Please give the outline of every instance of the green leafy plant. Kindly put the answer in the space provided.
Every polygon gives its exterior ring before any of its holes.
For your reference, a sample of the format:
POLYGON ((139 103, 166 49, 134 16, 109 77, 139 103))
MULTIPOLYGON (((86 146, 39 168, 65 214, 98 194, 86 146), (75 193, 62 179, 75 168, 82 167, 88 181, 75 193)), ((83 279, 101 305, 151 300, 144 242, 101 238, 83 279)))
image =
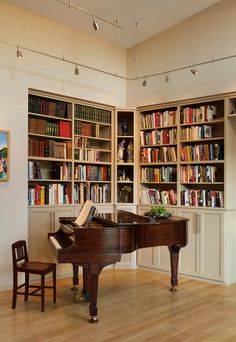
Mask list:
POLYGON ((121 188, 122 191, 131 192, 132 190, 132 188, 130 186, 126 185, 121 188))
POLYGON ((150 214, 153 216, 167 215, 169 214, 168 212, 163 205, 155 205, 157 206, 152 206, 150 210, 150 214))

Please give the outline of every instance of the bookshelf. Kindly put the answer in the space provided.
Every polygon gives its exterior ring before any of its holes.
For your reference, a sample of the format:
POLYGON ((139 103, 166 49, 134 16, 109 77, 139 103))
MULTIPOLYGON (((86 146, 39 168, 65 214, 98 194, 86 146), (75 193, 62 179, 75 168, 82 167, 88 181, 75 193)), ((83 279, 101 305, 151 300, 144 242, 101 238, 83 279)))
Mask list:
POLYGON ((86 199, 91 199, 96 204, 111 204, 113 200, 112 173, 112 136, 113 128, 112 124, 113 111, 112 107, 104 106, 99 104, 89 103, 72 98, 63 97, 36 91, 30 91, 28 97, 28 185, 28 206, 57 205, 76 205, 85 203, 86 199))
POLYGON ((71 185, 72 179, 72 105, 68 102, 52 98, 47 98, 33 94, 29 94, 28 103, 29 110, 28 119, 28 179, 29 183, 28 196, 28 201, 29 205, 51 205, 72 204, 72 189, 71 185))
POLYGON ((100 108, 96 108, 83 104, 75 103, 74 122, 74 204, 83 204, 87 199, 91 199, 95 204, 99 203, 105 204, 112 202, 112 181, 111 177, 112 173, 112 114, 111 110, 100 108))
POLYGON ((180 205, 186 206, 220 208, 224 208, 224 99, 214 101, 205 101, 201 103, 191 103, 187 105, 180 106, 180 205))
POLYGON ((165 107, 154 110, 145 110, 140 113, 140 155, 139 159, 140 185, 140 204, 153 204, 160 203, 164 205, 177 205, 177 139, 177 106, 172 107, 165 107))
POLYGON ((115 180, 116 178, 115 201, 119 209, 124 209, 129 210, 136 201, 136 188, 135 190, 136 182, 136 138, 135 140, 136 135, 135 114, 135 110, 121 109, 116 109, 116 125, 115 129, 116 133, 116 138, 115 142, 116 146, 116 161, 115 180))

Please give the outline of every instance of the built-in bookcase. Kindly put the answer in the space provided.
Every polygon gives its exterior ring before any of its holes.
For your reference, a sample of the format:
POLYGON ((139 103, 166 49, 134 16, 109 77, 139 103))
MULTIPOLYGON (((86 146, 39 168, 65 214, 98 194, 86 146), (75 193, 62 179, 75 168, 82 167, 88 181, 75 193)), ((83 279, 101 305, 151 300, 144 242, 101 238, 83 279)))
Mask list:
POLYGON ((176 205, 177 201, 177 161, 178 157, 177 146, 177 108, 175 105, 174 107, 160 108, 153 110, 142 111, 140 115, 140 148, 139 167, 140 189, 140 203, 142 204, 153 203, 151 204, 159 203, 167 205, 176 205))
POLYGON ((29 181, 28 200, 29 205, 54 205, 83 204, 87 199, 91 199, 95 203, 111 203, 113 191, 112 182, 112 130, 113 111, 111 107, 86 103, 70 98, 66 98, 36 91, 29 92, 28 105, 29 109, 28 120, 28 177, 29 181))
MULTIPOLYGON (((139 199, 141 204, 153 204, 174 205, 210 208, 224 208, 225 172, 225 109, 228 99, 224 96, 205 98, 200 98, 188 101, 182 101, 144 108, 140 109, 140 143, 139 180, 140 184, 139 199)), ((232 98, 228 105, 231 113, 235 113, 235 102, 232 98)))

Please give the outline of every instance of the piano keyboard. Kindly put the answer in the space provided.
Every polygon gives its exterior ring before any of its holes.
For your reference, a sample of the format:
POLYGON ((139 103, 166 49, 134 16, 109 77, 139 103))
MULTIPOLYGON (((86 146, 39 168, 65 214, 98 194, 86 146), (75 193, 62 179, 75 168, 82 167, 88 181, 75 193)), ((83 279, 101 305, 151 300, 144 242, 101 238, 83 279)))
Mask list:
POLYGON ((71 236, 61 235, 60 238, 56 236, 57 237, 51 236, 49 238, 54 246, 57 250, 59 249, 66 248, 70 247, 73 243, 74 242, 74 238, 71 236))

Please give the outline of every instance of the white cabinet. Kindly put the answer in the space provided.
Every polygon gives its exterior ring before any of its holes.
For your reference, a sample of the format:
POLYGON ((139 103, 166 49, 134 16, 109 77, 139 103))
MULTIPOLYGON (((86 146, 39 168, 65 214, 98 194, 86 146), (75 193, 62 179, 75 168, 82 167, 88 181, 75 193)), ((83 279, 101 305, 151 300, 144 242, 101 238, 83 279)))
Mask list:
POLYGON ((192 275, 212 280, 223 281, 225 280, 224 259, 224 239, 225 234, 224 229, 224 211, 188 209, 179 209, 179 215, 190 218, 188 225, 188 244, 181 252, 179 266, 179 272, 185 274, 192 275))
MULTIPOLYGON (((225 215, 224 211, 208 210, 192 208, 173 208, 172 214, 189 218, 188 225, 188 242, 187 246, 181 249, 179 259, 179 274, 187 275, 219 281, 225 281, 225 271, 224 267, 225 263, 224 257, 225 253, 225 215)), ((170 263, 169 252, 166 247, 154 247, 139 250, 137 254, 137 262, 138 266, 157 270, 170 271, 170 263)), ((143 214, 147 210, 148 206, 139 206, 139 214, 143 214)), ((171 212, 171 208, 167 209, 171 212)))
MULTIPOLYGON (((57 231, 59 228, 59 217, 67 217, 74 216, 74 206, 69 206, 45 207, 39 206, 29 208, 28 227, 28 244, 29 256, 31 260, 46 261, 55 262, 55 260, 48 244, 48 233, 57 231)), ((62 264, 58 266, 57 274, 60 276, 67 274, 72 271, 71 265, 62 265, 62 264)))
MULTIPOLYGON (((156 247, 144 248, 137 251, 137 265, 141 267, 156 269, 168 271, 170 270, 170 256, 168 248, 165 246, 159 246, 161 247, 156 247)), ((138 207, 138 213, 139 215, 143 215, 149 210, 150 206, 147 206, 143 205, 138 207)), ((177 214, 177 209, 174 207, 167 207, 168 210, 173 216, 177 214)))

